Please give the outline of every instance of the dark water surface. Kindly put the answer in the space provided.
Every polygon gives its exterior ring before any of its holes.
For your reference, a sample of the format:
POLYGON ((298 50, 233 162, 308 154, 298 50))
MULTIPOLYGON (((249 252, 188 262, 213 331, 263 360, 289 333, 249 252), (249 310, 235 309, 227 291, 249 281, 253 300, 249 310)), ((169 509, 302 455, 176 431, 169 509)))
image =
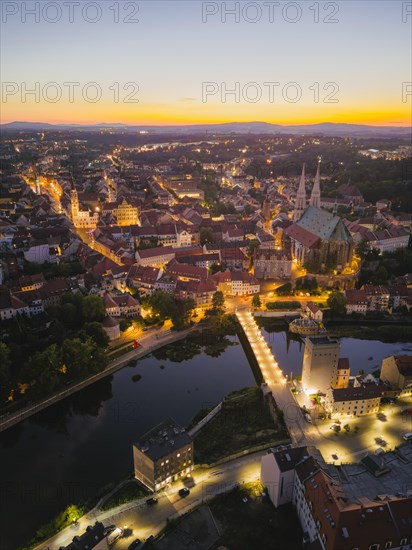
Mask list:
MULTIPOLYGON (((0 550, 15 550, 30 539, 37 528, 51 519, 68 504, 96 495, 101 488, 113 481, 119 480, 132 472, 132 444, 139 436, 169 415, 185 426, 200 408, 218 403, 228 392, 257 383, 241 345, 229 346, 219 357, 211 357, 202 352, 191 359, 178 363, 149 356, 139 361, 134 368, 128 367, 38 414, 0 435, 1 493, 0 550), (142 374, 142 379, 136 383, 132 381, 133 374, 142 374)), ((412 352, 412 345, 403 343, 384 343, 377 341, 341 338, 341 356, 350 358, 352 374, 363 368, 367 373, 375 369, 386 355, 412 352)), ((285 374, 300 375, 303 346, 297 339, 291 339, 282 331, 265 333, 285 374)), ((238 342, 237 337, 231 337, 232 342, 238 342)))

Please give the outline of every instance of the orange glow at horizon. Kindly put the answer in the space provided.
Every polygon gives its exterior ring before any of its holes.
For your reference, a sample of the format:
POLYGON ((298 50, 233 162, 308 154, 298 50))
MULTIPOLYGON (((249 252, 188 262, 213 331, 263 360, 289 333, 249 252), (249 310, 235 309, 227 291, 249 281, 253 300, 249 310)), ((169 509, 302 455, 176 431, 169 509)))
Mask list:
POLYGON ((258 104, 202 103, 198 102, 161 104, 150 103, 126 104, 107 102, 100 102, 95 104, 62 102, 57 104, 35 103, 20 103, 16 101, 3 105, 1 122, 6 123, 15 121, 40 122, 55 124, 81 124, 116 123, 132 125, 189 125, 260 121, 274 124, 287 125, 315 124, 327 122, 336 123, 379 125, 411 127, 412 121, 410 104, 406 103, 392 108, 369 104, 348 106, 324 104, 258 104))

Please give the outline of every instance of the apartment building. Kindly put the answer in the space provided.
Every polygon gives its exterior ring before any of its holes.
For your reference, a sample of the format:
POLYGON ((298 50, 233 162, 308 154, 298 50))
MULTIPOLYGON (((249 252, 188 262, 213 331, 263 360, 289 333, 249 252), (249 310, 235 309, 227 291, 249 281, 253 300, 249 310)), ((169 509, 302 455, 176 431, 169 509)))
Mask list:
POLYGON ((134 468, 135 478, 153 491, 158 491, 171 482, 186 476, 193 470, 193 441, 183 428, 172 419, 168 418, 141 437, 133 446, 134 468))

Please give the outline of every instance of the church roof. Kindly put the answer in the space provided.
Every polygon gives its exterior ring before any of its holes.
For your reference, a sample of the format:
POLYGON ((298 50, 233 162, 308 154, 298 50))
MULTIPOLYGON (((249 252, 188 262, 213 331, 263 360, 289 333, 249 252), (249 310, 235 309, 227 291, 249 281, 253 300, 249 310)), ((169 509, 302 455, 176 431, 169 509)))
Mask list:
POLYGON ((351 240, 350 235, 343 223, 341 218, 325 210, 310 205, 303 214, 300 220, 296 223, 299 227, 308 231, 323 240, 334 241, 346 241, 351 240))

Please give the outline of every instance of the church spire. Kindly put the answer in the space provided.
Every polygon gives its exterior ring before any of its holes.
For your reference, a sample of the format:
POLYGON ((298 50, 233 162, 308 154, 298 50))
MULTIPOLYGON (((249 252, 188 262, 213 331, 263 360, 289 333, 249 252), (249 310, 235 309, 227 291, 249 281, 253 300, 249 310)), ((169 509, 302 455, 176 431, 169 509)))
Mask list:
POLYGON ((299 187, 298 189, 295 203, 294 216, 293 220, 296 222, 301 218, 304 211, 306 207, 306 199, 305 176, 305 164, 303 164, 302 173, 300 179, 299 187))
POLYGON ((315 207, 320 208, 321 197, 320 196, 320 161, 319 159, 314 184, 312 191, 310 200, 310 204, 315 207))

